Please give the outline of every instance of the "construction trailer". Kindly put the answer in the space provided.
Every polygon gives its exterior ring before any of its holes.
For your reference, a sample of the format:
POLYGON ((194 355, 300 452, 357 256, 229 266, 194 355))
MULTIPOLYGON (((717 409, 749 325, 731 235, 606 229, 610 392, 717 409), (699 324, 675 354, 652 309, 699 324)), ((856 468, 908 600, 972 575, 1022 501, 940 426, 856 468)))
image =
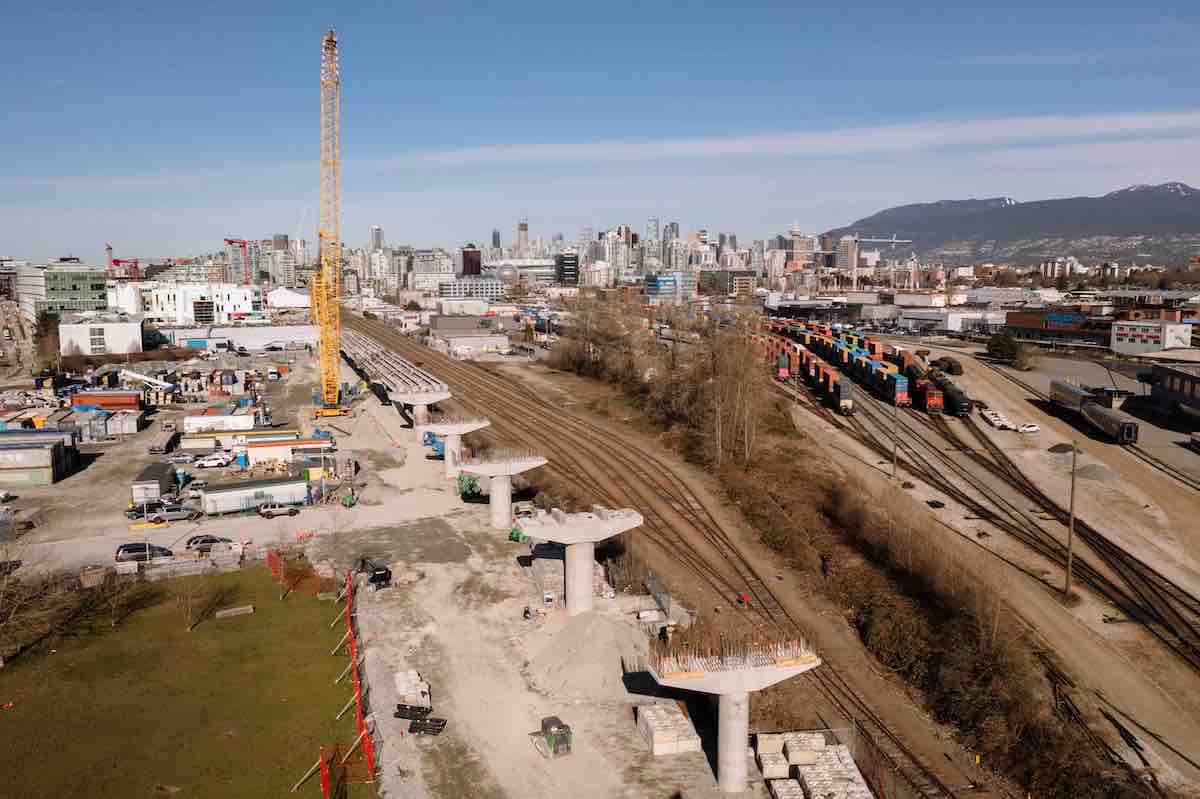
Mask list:
POLYGON ((173 493, 177 487, 176 482, 176 470, 173 465, 165 463, 151 463, 144 467, 133 480, 131 484, 131 500, 136 505, 159 500, 165 494, 173 493))
POLYGON ((309 482, 301 476, 230 483, 208 486, 202 493, 201 504, 202 510, 209 515, 241 512, 254 510, 264 504, 305 505, 310 501, 309 482))

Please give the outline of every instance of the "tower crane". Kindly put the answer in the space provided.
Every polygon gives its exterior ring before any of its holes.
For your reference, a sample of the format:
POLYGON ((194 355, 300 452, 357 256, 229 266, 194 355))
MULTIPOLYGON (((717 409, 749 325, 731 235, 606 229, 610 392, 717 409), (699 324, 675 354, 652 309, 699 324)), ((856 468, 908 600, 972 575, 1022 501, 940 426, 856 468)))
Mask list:
POLYGON ((343 415, 346 411, 339 405, 340 349, 341 322, 340 317, 341 248, 340 229, 340 119, 341 83, 338 44, 335 32, 332 28, 323 36, 320 79, 320 225, 318 232, 319 263, 311 284, 311 302, 319 333, 318 350, 321 375, 321 403, 315 412, 315 417, 343 415))
POLYGON ((243 268, 242 283, 246 285, 252 285, 253 281, 252 269, 248 257, 248 248, 249 242, 245 240, 229 238, 225 238, 224 243, 231 245, 236 245, 240 247, 242 254, 242 266, 243 268))
POLYGON ((856 233, 854 237, 855 243, 855 256, 851 265, 851 275, 852 291, 857 291, 858 277, 857 250, 857 246, 864 243, 871 243, 890 244, 893 251, 898 244, 913 244, 912 240, 900 239, 894 233, 891 238, 872 237, 860 237, 856 233))

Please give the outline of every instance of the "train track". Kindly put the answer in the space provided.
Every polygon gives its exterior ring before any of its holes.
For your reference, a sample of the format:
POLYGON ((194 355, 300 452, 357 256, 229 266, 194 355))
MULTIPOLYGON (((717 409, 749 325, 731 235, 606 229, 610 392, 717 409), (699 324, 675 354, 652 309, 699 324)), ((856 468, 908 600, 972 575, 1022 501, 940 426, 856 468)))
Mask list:
MULTIPOLYGON (((1125 451, 1152 467, 1168 475, 1183 485, 1196 491, 1200 491, 1200 480, 1183 473, 1136 443, 1122 447, 1125 451)), ((1049 396, 1013 375, 995 365, 976 358, 977 362, 1046 403, 1051 403, 1049 396)))
MULTIPOLYGON (((915 410, 897 414, 884 412, 885 403, 860 393, 855 405, 875 429, 859 424, 854 427, 859 439, 881 455, 890 457, 891 435, 881 435, 877 430, 901 437, 900 451, 905 453, 906 468, 920 479, 1018 540, 1049 561, 1065 569, 1066 549, 1060 538, 1049 533, 1019 505, 989 484, 989 477, 1006 484, 1021 497, 1031 500, 1048 516, 1065 526, 1069 513, 1034 485, 969 416, 962 424, 978 443, 963 442, 943 416, 930 419, 915 410), (913 424, 936 433, 950 449, 967 455, 986 475, 976 473, 928 440, 913 424)), ((1200 599, 1118 545, 1083 520, 1076 518, 1075 532, 1105 568, 1099 568, 1078 553, 1074 557, 1074 573, 1080 581, 1140 623, 1168 649, 1200 672, 1200 599)))
MULTIPOLYGON (((494 433, 511 436, 515 443, 542 448, 551 459, 547 468, 580 485, 587 485, 600 501, 615 506, 634 505, 645 516, 644 530, 658 545, 701 578, 729 606, 749 613, 759 628, 793 634, 804 634, 804 627, 780 602, 768 584, 721 527, 701 498, 658 455, 627 440, 615 441, 611 432, 569 413, 533 393, 474 366, 457 361, 417 344, 381 323, 343 313, 343 325, 368 335, 413 361, 423 361, 451 386, 456 402, 493 420, 494 433), (698 537, 714 556, 706 559, 690 545, 698 537), (734 598, 744 592, 750 596, 749 607, 741 609, 734 598), (595 477, 595 469, 615 489, 605 488, 595 477), (586 452, 591 469, 579 459, 586 452)), ((858 721, 869 742, 917 795, 931 799, 957 796, 916 755, 828 663, 808 674, 808 679, 850 722, 858 721)))

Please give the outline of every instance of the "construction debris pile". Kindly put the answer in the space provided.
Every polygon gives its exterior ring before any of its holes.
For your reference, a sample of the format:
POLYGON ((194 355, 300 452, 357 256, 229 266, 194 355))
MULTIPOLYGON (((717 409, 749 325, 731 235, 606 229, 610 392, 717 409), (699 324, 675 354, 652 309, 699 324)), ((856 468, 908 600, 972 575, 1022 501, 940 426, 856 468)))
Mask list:
POLYGON ((635 627, 594 612, 588 612, 570 618, 566 625, 546 641, 530 660, 527 675, 535 688, 556 698, 586 698, 602 701, 623 701, 629 697, 624 683, 624 665, 634 663, 645 654, 645 640, 635 627))

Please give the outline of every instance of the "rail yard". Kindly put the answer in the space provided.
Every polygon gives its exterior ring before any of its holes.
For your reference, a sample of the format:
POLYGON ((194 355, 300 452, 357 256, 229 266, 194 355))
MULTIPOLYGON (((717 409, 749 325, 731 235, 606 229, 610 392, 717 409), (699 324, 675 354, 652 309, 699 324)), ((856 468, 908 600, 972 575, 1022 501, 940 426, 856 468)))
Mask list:
MULTIPOLYGON (((828 435, 842 436, 880 460, 874 471, 914 481, 914 495, 941 497, 934 506, 958 512, 966 524, 956 525, 938 514, 937 521, 958 544, 987 551, 1022 580, 1013 602, 1040 605, 1020 614, 1046 650, 1040 654, 1053 685, 1067 685, 1071 679, 1052 657, 1078 668, 1080 655, 1110 649, 1132 659, 1145 675, 1112 674, 1091 683, 1104 686, 1091 705, 1114 702, 1111 713, 1061 700, 1089 737, 1116 762, 1121 759, 1108 741, 1114 734, 1152 743, 1156 757, 1180 773, 1196 766, 1189 742, 1195 729, 1195 708, 1185 692, 1200 670, 1200 602, 1190 587, 1200 573, 1189 550, 1185 557, 1164 559, 1162 550, 1145 551, 1119 515, 1095 514, 1095 504, 1080 508, 1073 525, 1073 602, 1061 603, 1070 512, 1060 490, 1046 486, 1024 461, 1020 451, 973 417, 979 374, 995 368, 969 360, 965 374, 959 359, 923 357, 865 336, 797 328, 791 323, 754 333, 780 394, 797 402, 828 435), (1174 702, 1183 701, 1184 714, 1162 726, 1174 702), (1111 720, 1107 737, 1093 731, 1097 717, 1111 720), (1089 638, 1087 646, 1075 649, 1059 636, 1089 638), (1146 638, 1131 635, 1133 622, 1146 638)), ((488 416, 493 422, 485 437, 492 446, 530 447, 547 456, 547 475, 586 489, 594 502, 641 509, 650 546, 693 576, 693 587, 764 634, 803 630, 805 614, 779 586, 781 578, 744 537, 730 532, 728 517, 690 484, 686 471, 658 449, 585 418, 492 371, 430 351, 381 323, 347 314, 343 324, 443 379, 454 394, 453 412, 488 416)), ((880 686, 833 661, 803 678, 831 713, 856 722, 912 793, 923 796, 956 796, 979 785, 964 753, 942 752, 942 762, 924 746, 919 728, 893 706, 883 711, 871 696, 880 686)))

